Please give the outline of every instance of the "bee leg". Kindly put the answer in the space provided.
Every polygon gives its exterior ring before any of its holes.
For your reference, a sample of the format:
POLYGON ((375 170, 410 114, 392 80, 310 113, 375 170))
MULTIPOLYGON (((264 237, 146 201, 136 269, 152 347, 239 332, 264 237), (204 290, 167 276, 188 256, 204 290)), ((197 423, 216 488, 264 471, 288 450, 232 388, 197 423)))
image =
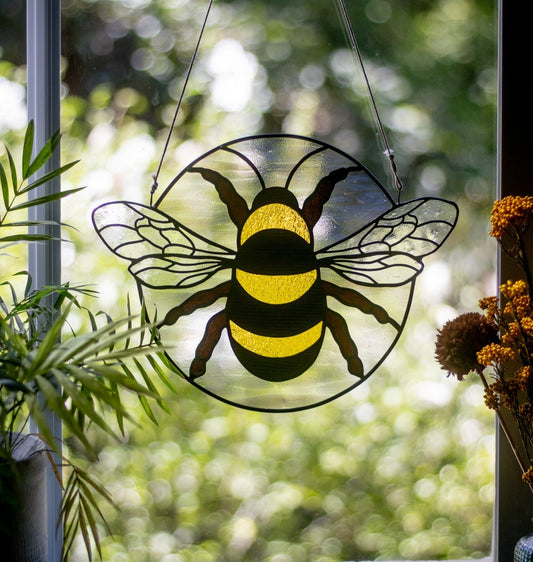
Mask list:
POLYGON ((226 178, 217 172, 206 168, 198 167, 193 167, 188 171, 199 173, 207 181, 213 184, 218 193, 221 200, 227 207, 230 218, 238 228, 242 227, 249 214, 248 206, 245 200, 235 189, 232 183, 226 178))
POLYGON ((361 170, 361 166, 351 166, 353 167, 341 168, 335 170, 328 175, 324 177, 319 181, 314 190, 307 198, 304 203, 302 209, 302 214, 311 229, 321 217, 324 204, 328 201, 337 183, 345 179, 352 172, 361 170))
POLYGON ((346 322, 340 314, 327 308, 326 317, 326 324, 330 330, 334 339, 338 345, 342 355, 346 361, 350 373, 361 378, 364 376, 364 367, 358 355, 358 350, 349 333, 346 322))
POLYGON ((182 316, 190 314, 196 311, 197 309, 209 306, 215 302, 220 298, 228 295, 231 284, 229 280, 215 287, 197 292, 179 305, 171 309, 166 315, 162 322, 159 323, 157 327, 159 328, 166 325, 172 325, 182 316))
POLYGON ((190 377, 197 378, 204 374, 206 370, 206 363, 210 358, 214 349, 220 338, 222 331, 227 325, 227 314, 225 309, 211 317, 206 326, 203 337, 196 349, 195 357, 190 366, 190 377))
POLYGON ((375 304, 362 294, 350 288, 343 288, 323 280, 322 284, 325 294, 333 297, 343 304, 357 309, 364 313, 373 315, 379 323, 384 324, 388 323, 393 326, 396 330, 400 331, 400 326, 397 321, 390 317, 386 310, 380 306, 375 304))

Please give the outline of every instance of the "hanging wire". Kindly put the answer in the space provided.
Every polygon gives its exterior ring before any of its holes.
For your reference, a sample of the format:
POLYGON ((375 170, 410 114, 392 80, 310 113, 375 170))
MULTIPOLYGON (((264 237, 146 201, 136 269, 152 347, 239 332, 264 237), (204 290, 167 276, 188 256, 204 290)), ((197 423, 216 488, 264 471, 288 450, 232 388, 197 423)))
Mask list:
POLYGON ((158 182, 157 182, 170 141, 171 137, 184 96, 192 70, 207 23, 210 11, 213 4, 214 0, 210 0, 207 9, 197 41, 185 78, 178 102, 174 114, 169 130, 160 161, 156 173, 152 175, 153 182, 151 187, 150 196, 150 205, 152 205, 153 200, 153 196, 158 187, 158 182))
MULTIPOLYGON (((398 204, 403 185, 398 173, 394 153, 389 144, 381 119, 362 57, 351 21, 348 14, 344 0, 336 0, 337 6, 349 40, 352 48, 356 55, 362 71, 372 105, 377 121, 380 135, 382 138, 385 148, 384 154, 388 159, 393 175, 396 188, 398 192, 398 204)), ((156 173, 152 175, 153 182, 151 187, 150 196, 150 203, 152 206, 153 196, 158 187, 158 179, 171 137, 183 99, 184 95, 207 23, 207 22, 214 0, 210 0, 207 9, 193 54, 188 68, 180 95, 169 130, 160 161, 156 173)))
POLYGON ((398 204, 400 201, 400 197, 403 185, 398 173, 397 167, 394 158, 394 153, 389 144, 379 113, 377 106, 359 47, 351 21, 348 14, 344 0, 336 0, 338 10, 346 30, 349 41, 353 50, 356 55, 362 71, 374 112, 378 124, 379 132, 384 144, 385 148, 384 154, 388 159, 394 178, 395 186, 398 192, 398 204))

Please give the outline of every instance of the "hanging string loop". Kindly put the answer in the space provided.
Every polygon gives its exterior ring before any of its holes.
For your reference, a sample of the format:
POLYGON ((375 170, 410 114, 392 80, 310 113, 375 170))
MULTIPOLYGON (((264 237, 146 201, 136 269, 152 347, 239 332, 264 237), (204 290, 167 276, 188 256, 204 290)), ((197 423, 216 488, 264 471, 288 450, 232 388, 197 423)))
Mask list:
POLYGON ((336 0, 337 8, 346 31, 347 37, 360 65, 371 102, 374 113, 377 121, 379 132, 385 147, 384 154, 388 159, 394 179, 395 187, 398 193, 398 204, 400 201, 400 197, 403 186, 402 182, 400 178, 394 158, 394 152, 390 147, 380 115, 365 67, 363 59, 355 34, 354 28, 349 17, 344 0, 336 0))
POLYGON ((199 48, 207 23, 208 18, 213 4, 214 0, 209 0, 209 2, 195 47, 194 51, 192 55, 179 98, 173 117, 157 170, 152 176, 153 181, 150 192, 150 205, 152 205, 154 194, 158 187, 158 179, 166 153, 167 152, 171 137, 181 106, 187 86, 189 81, 193 66, 197 56, 199 48))

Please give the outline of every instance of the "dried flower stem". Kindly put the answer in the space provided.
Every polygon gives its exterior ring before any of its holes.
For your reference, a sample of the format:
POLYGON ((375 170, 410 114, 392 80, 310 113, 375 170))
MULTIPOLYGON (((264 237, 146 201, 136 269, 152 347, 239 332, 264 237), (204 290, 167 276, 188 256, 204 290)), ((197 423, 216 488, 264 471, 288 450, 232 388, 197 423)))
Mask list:
MULTIPOLYGON (((527 473, 528 467, 524 463, 522 459, 514 442, 514 440, 508 428, 506 423, 498 408, 495 411, 500 425, 513 452, 519 464, 522 473, 527 473)), ((478 372, 485 389, 489 388, 489 385, 486 378, 482 372, 478 372)), ((533 488, 532 484, 528 483, 530 489, 533 494, 533 488)))

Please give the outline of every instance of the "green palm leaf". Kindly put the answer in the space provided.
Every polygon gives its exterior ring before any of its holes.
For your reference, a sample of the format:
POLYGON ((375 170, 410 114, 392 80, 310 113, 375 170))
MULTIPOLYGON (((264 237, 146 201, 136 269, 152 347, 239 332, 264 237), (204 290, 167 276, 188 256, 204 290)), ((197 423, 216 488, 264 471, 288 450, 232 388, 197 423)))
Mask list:
POLYGON ((17 194, 18 180, 17 172, 15 163, 11 153, 7 147, 6 148, 6 152, 9 164, 10 171, 13 190, 15 195, 17 194))
POLYGON ((0 184, 1 188, 4 207, 8 208, 9 202, 9 186, 6 173, 4 167, 0 162, 0 184))
POLYGON ((59 132, 54 133, 41 149, 33 161, 30 162, 31 152, 33 145, 33 122, 31 121, 28 126, 24 142, 23 159, 23 165, 22 169, 23 175, 23 179, 27 179, 40 169, 48 161, 59 144, 61 136, 59 132), (31 130, 31 139, 29 134, 28 134, 31 130))
POLYGON ((32 152, 33 148, 34 132, 34 122, 32 119, 27 126, 25 135, 23 143, 22 162, 22 166, 23 176, 26 177, 25 172, 29 169, 30 165, 32 152))
MULTIPOLYGON (((0 285, 11 297, 0 297, 0 437, 7 446, 10 442, 9 433, 25 425, 30 415, 38 427, 43 440, 57 451, 57 444, 48 422, 48 412, 53 412, 86 455, 96 457, 87 429, 90 425, 117 440, 125 433, 124 420, 136 423, 121 399, 124 391, 137 395, 148 418, 157 424, 152 401, 168 412, 148 371, 140 360, 146 357, 151 368, 166 386, 174 388, 159 362, 164 363, 162 348, 155 344, 151 325, 141 316, 140 325, 136 325, 135 318, 131 313, 125 318, 115 321, 103 312, 94 313, 80 304, 78 297, 95 293, 86 287, 71 287, 67 284, 32 289, 32 280, 26 271, 15 274, 26 276, 25 297, 18 297, 14 282, 0 279, 0 285), (68 322, 73 307, 86 314, 91 328, 87 332, 78 336, 68 322), (114 415, 114 420, 108 417, 110 410, 114 415)), ((11 213, 60 200, 84 188, 77 188, 45 195, 37 194, 34 190, 69 170, 76 161, 51 169, 46 167, 60 142, 59 132, 52 136, 33 159, 34 123, 30 122, 23 141, 20 174, 9 148, 5 149, 7 164, 0 164, 0 186, 3 208, 0 221, 0 248, 19 243, 48 241, 57 238, 44 232, 28 232, 29 228, 64 226, 54 221, 11 220, 11 213), (27 196, 34 192, 36 197, 28 201, 27 196)), ((70 461, 64 461, 72 469, 64 489, 61 516, 64 522, 63 557, 65 561, 78 533, 82 535, 89 559, 93 557, 93 541, 101 557, 98 518, 108 527, 97 502, 100 498, 113 504, 108 492, 85 472, 70 461)), ((1 447, 0 454, 9 463, 11 458, 9 447, 1 447)))
POLYGON ((30 200, 25 201, 16 205, 14 205, 9 209, 12 211, 24 209, 48 203, 60 199, 84 189, 83 187, 81 188, 75 188, 68 190, 50 194, 43 196, 30 200))

